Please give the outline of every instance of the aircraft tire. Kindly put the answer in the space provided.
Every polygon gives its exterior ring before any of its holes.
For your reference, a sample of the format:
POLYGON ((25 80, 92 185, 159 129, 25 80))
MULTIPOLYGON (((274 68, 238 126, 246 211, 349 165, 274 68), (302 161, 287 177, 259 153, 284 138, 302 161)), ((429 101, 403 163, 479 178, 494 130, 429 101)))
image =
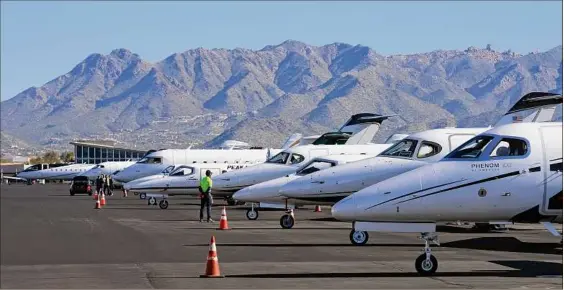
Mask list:
POLYGON ((146 199, 146 193, 141 193, 138 195, 141 197, 139 198, 143 200, 146 199))
POLYGON ((434 274, 438 268, 438 262, 436 258, 432 255, 430 255, 430 259, 428 261, 426 258, 426 254, 422 254, 416 259, 415 263, 415 267, 418 273, 423 276, 429 276, 434 274))
POLYGON ((246 216, 248 220, 257 220, 259 216, 259 214, 258 210, 255 209, 255 210, 248 209, 246 212, 246 216))
POLYGON ((364 245, 368 242, 369 238, 368 232, 364 231, 356 231, 353 229, 352 229, 349 236, 350 240, 353 245, 364 245))
POLYGON ((284 214, 280 219, 280 224, 283 229, 290 229, 294 226, 295 222, 294 218, 290 215, 288 214, 284 214))
POLYGON ((167 200, 161 200, 159 203, 160 210, 161 209, 167 209, 169 204, 167 200))

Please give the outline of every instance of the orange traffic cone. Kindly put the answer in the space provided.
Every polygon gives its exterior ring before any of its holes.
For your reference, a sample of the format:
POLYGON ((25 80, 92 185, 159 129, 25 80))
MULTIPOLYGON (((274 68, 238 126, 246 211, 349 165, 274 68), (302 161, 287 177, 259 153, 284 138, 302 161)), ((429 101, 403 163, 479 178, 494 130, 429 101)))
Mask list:
POLYGON ((219 265, 217 253, 215 241, 215 237, 213 236, 212 235, 211 239, 208 256, 207 259, 206 270, 204 275, 200 275, 201 278, 222 278, 225 276, 221 275, 219 265))
POLYGON ((93 209, 101 209, 100 200, 98 199, 97 198, 95 208, 93 209))
POLYGON ((105 194, 103 192, 101 195, 101 205, 103 206, 107 205, 106 204, 105 194))
POLYGON ((96 200, 98 200, 98 194, 96 191, 93 195, 93 199, 96 200))
POLYGON ((225 207, 224 206, 221 214, 220 223, 218 230, 229 230, 227 218, 226 211, 225 207))
POLYGON ((313 212, 321 212, 321 208, 318 204, 315 208, 315 211, 313 212))

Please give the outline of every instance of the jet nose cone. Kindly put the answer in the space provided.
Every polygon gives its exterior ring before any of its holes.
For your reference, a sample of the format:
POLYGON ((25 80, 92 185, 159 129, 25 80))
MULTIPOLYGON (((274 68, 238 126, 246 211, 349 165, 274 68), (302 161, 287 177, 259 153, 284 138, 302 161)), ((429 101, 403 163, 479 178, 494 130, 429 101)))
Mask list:
POLYGON ((298 180, 293 181, 289 182, 286 185, 282 186, 279 190, 279 194, 283 196, 290 197, 297 197, 303 192, 301 184, 303 183, 298 180))
POLYGON ((357 207, 354 195, 352 195, 336 203, 331 209, 331 213, 334 218, 343 221, 353 221, 356 217, 357 207))
POLYGON ((249 199, 252 194, 253 190, 252 188, 248 187, 243 189, 242 189, 234 193, 232 197, 233 197, 233 199, 240 201, 244 201, 246 202, 253 201, 249 199))

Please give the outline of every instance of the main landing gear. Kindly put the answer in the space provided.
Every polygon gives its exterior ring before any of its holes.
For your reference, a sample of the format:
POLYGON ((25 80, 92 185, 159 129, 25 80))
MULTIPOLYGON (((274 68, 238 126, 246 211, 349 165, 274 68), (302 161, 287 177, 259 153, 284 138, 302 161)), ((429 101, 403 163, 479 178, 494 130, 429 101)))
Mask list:
MULTIPOLYGON (((162 209, 167 209, 169 204, 165 197, 163 199, 158 202, 159 208, 162 209)), ((157 199, 153 196, 148 199, 148 205, 152 205, 153 206, 157 205, 157 199)))
POLYGON ((431 248, 429 244, 431 242, 436 243, 434 244, 439 245, 437 233, 422 233, 419 239, 423 239, 425 242, 425 247, 424 249, 425 253, 419 256, 415 261, 415 267, 417 271, 420 275, 427 276, 434 274, 438 268, 438 262, 436 258, 431 254, 431 248))

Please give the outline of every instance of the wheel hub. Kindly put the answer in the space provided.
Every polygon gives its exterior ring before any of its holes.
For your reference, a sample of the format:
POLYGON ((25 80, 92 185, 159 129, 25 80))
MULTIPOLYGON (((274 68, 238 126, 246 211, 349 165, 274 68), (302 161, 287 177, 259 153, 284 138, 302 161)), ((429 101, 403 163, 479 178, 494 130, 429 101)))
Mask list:
POLYGON ((354 240, 358 242, 362 242, 364 240, 365 236, 363 232, 355 232, 353 236, 354 240))
POLYGON ((429 259, 425 259, 422 263, 421 265, 422 269, 426 271, 430 271, 433 267, 433 264, 431 260, 429 259))

